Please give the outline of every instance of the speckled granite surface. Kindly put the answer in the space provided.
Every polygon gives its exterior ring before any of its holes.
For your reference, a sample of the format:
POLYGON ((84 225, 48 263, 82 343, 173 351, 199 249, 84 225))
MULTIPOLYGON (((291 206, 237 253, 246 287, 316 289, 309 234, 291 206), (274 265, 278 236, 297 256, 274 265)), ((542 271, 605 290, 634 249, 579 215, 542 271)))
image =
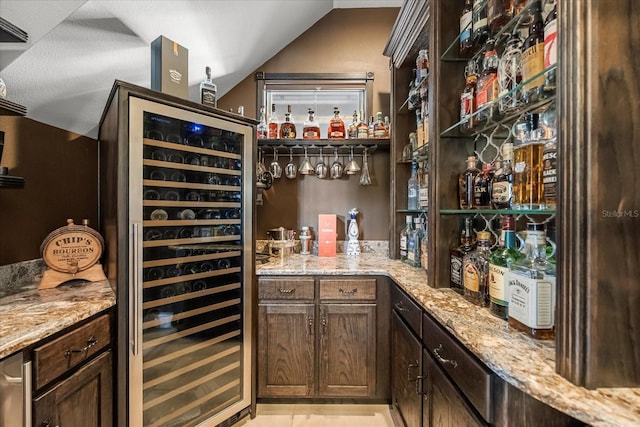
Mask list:
POLYGON ((8 356, 59 331, 115 305, 115 295, 109 281, 91 282, 69 282, 52 289, 37 290, 43 266, 42 262, 34 261, 2 267, 0 274, 0 288, 2 292, 0 298, 0 359, 8 356))
POLYGON ((555 372, 555 346, 553 342, 535 340, 508 327, 507 323, 491 315, 488 310, 470 304, 454 291, 433 289, 426 285, 426 274, 423 270, 410 267, 397 260, 391 260, 384 256, 365 254, 355 257, 338 255, 334 258, 323 258, 311 255, 294 255, 257 266, 257 275, 339 275, 348 274, 389 276, 411 295, 461 342, 493 371, 509 383, 539 400, 586 423, 595 426, 640 426, 640 388, 613 388, 590 390, 575 386, 555 372))

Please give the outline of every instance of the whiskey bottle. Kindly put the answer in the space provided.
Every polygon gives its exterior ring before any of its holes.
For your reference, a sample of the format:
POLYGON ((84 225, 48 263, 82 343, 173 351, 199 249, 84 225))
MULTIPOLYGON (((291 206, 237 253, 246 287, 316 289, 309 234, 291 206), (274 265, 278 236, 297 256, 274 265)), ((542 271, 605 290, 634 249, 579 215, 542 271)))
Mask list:
POLYGON ((408 252, 407 253, 408 247, 408 241, 409 237, 412 232, 412 216, 408 214, 405 218, 405 226, 400 232, 400 258, 402 262, 407 262, 408 252))
POLYGON ((490 249, 490 233, 487 231, 479 231, 477 234, 477 247, 463 256, 463 287, 464 285, 463 295, 467 300, 479 306, 484 307, 488 305, 488 290, 487 286, 488 280, 488 272, 489 258, 491 254, 490 249))
POLYGON ((320 139, 320 128, 318 123, 315 119, 314 115, 314 111, 310 108, 308 110, 308 115, 307 119, 303 122, 303 139, 320 139))
POLYGON ((372 115, 369 120, 368 128, 367 132, 367 136, 369 139, 373 139, 374 137, 374 131, 375 119, 372 115))
POLYGON ((476 126, 477 118, 475 114, 476 110, 476 100, 477 80, 477 76, 475 63, 473 60, 469 60, 465 69, 466 84, 460 98, 460 108, 461 132, 472 132, 476 126))
POLYGON ((494 105, 489 105, 498 98, 499 92, 499 85, 497 71, 499 60, 495 49, 493 40, 489 40, 486 45, 485 55, 483 61, 483 71, 477 82, 476 105, 476 109, 478 110, 477 119, 478 122, 485 122, 493 118, 494 105))
POLYGON ((470 55, 473 51, 472 25, 472 21, 473 9, 472 0, 465 0, 465 4, 460 17, 459 50, 460 54, 464 56, 470 55))
POLYGON ((545 208, 554 210, 556 208, 557 186, 557 139, 555 138, 549 140, 544 144, 542 154, 543 167, 542 168, 542 177, 544 198, 545 208))
POLYGON ((545 78, 542 74, 544 67, 544 24, 542 19, 541 4, 541 0, 534 0, 531 7, 533 18, 529 26, 529 35, 525 40, 523 45, 522 64, 523 69, 522 76, 524 83, 523 88, 523 98, 526 104, 530 104, 538 101, 541 97, 544 86, 545 78))
POLYGON ((491 204, 494 209, 511 209, 512 197, 513 174, 512 169, 513 143, 507 142, 502 145, 502 160, 494 175, 491 186, 491 204))
POLYGON ((374 133, 373 137, 376 139, 383 139, 387 137, 387 133, 385 124, 383 120, 383 116, 381 112, 377 112, 376 117, 376 121, 374 124, 374 133))
POLYGON ((287 113, 285 113, 285 117, 284 121, 280 126, 279 135, 281 139, 295 139, 297 134, 296 133, 296 127, 291 118, 291 105, 288 105, 287 113))
POLYGON ((420 100, 419 87, 416 86, 417 76, 417 69, 412 69, 412 77, 409 83, 408 98, 407 104, 409 110, 413 110, 420 106, 420 100))
POLYGON ((364 114, 360 111, 360 120, 357 127, 357 138, 360 139, 367 139, 368 137, 368 126, 366 122, 364 114))
POLYGON ((459 176, 458 189, 459 187, 459 195, 460 209, 470 209, 474 208, 474 184, 476 176, 480 173, 476 166, 476 156, 468 156, 466 162, 468 167, 459 176))
POLYGON ((450 288, 461 294, 463 293, 463 289, 462 268, 464 255, 474 249, 475 239, 472 228, 472 218, 468 217, 465 217, 463 226, 460 237, 460 244, 453 247, 450 251, 450 288))
POLYGON ((358 115, 357 111, 353 111, 352 121, 348 128, 348 138, 351 139, 357 139, 358 135, 358 115))
POLYGON ((546 70, 544 89, 545 92, 554 92, 556 88, 556 70, 547 70, 557 63, 557 0, 554 0, 553 8, 546 17, 544 25, 544 68, 546 70))
POLYGON ((487 7, 487 15, 489 27, 492 34, 499 32, 502 27, 509 22, 513 15, 514 7, 513 0, 488 0, 487 7))
POLYGON ((519 251, 516 244, 515 223, 513 216, 504 216, 501 221, 501 235, 498 249, 491 253, 489 260, 489 269, 488 284, 490 305, 489 306, 490 312, 494 315, 505 320, 508 318, 508 290, 505 286, 505 275, 508 270, 510 264, 523 258, 524 254, 519 251))
POLYGON ((543 182, 542 180, 543 164, 542 160, 544 144, 544 141, 540 141, 538 137, 538 123, 539 117, 538 113, 531 113, 526 116, 526 130, 524 139, 517 139, 514 148, 513 185, 513 207, 517 209, 544 209, 544 203, 543 182))
POLYGON ((473 20, 472 24, 473 34, 473 46, 474 52, 478 52, 485 44, 489 36, 489 29, 487 15, 486 0, 474 0, 473 5, 473 20))
POLYGON ((482 172, 477 175, 474 179, 473 188, 473 208, 478 209, 489 209, 491 205, 491 191, 492 181, 494 173, 492 168, 492 164, 488 163, 484 163, 482 166, 482 172))
POLYGON ((268 136, 270 139, 274 139, 278 138, 279 126, 279 121, 276 113, 276 109, 275 104, 272 104, 271 113, 268 124, 268 136))
POLYGON ((259 118, 259 122, 257 126, 257 139, 264 139, 268 138, 269 134, 269 129, 267 123, 266 124, 265 111, 264 106, 261 106, 260 109, 259 118))
POLYGON ((512 262, 505 277, 508 288, 509 325, 537 339, 551 339, 555 338, 554 325, 554 317, 556 297, 556 279, 555 266, 547 260, 547 243, 543 224, 529 223, 527 227, 525 246, 525 258, 512 262))
POLYGON ((205 68, 206 77, 200 84, 200 103, 212 107, 217 107, 217 87, 215 83, 213 83, 211 76, 211 69, 208 65, 205 68))
POLYGON ((344 122, 340 117, 340 112, 338 107, 334 107, 333 116, 330 120, 328 127, 328 139, 345 139, 346 135, 344 122))

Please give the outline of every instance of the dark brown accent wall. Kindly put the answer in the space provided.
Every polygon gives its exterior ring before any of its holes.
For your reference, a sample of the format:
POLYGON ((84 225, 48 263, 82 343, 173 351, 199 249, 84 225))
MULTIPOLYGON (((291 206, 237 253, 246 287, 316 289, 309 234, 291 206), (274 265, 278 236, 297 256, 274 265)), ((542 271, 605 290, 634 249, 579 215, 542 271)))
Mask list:
POLYGON ((66 224, 66 218, 72 218, 78 224, 83 219, 89 219, 91 225, 97 227, 98 144, 96 140, 22 117, 0 116, 0 131, 5 132, 5 146, 1 166, 8 166, 10 175, 23 177, 25 181, 24 189, 0 188, 0 266, 41 257, 40 246, 45 237, 53 230, 66 224))
MULTIPOLYGON (((385 115, 390 115, 390 80, 389 61, 382 53, 398 13, 398 8, 367 8, 363 9, 334 9, 304 33, 256 70, 268 73, 334 73, 371 71, 375 73, 374 84, 373 111, 380 111, 385 115)), ((280 226, 299 230, 302 225, 310 225, 317 231, 318 213, 334 213, 340 216, 339 239, 344 239, 349 209, 355 207, 359 209, 360 238, 368 240, 389 240, 389 153, 378 151, 370 159, 369 164, 374 183, 366 188, 358 184, 358 176, 336 180, 320 180, 313 176, 299 177, 294 180, 283 178, 277 180, 272 188, 264 193, 264 204, 257 207, 257 239, 266 239, 266 230, 280 226)), ((219 108, 237 110, 238 105, 244 105, 246 116, 256 117, 256 89, 255 72, 219 99, 219 108)), ((304 118, 299 116, 296 120, 301 125, 304 118)), ((289 159, 280 157, 283 166, 289 159)), ((273 159, 268 155, 266 164, 273 159)), ((357 159, 361 164, 362 160, 358 155, 357 159)), ((314 164, 318 159, 312 158, 314 164)))

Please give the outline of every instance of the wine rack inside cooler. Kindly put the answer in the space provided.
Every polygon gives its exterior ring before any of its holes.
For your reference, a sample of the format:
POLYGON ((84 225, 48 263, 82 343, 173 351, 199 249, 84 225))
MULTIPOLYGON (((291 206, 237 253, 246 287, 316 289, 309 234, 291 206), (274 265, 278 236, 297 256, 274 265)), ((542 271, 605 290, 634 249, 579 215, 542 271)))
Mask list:
POLYGON ((243 257, 251 255, 243 252, 243 218, 242 211, 243 191, 242 172, 243 134, 148 112, 143 112, 142 181, 142 367, 143 417, 145 426, 193 425, 225 407, 241 399, 242 385, 243 343, 242 317, 243 313, 243 257))

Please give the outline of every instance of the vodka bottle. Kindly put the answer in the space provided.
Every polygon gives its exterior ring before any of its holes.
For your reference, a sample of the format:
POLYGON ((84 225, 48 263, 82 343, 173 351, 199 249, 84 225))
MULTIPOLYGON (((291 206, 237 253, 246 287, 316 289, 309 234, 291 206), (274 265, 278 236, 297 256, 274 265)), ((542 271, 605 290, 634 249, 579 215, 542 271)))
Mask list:
POLYGON ((408 181, 408 198, 407 209, 412 210, 418 210, 419 185, 417 175, 417 171, 418 169, 416 161, 412 161, 412 169, 411 176, 408 181))

